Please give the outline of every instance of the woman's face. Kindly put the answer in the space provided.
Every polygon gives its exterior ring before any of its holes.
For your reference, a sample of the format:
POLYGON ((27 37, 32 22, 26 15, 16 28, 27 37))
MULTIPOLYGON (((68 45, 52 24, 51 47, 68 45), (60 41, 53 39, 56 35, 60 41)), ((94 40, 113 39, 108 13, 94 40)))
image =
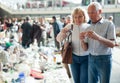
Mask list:
POLYGON ((78 13, 73 15, 73 20, 76 25, 81 25, 84 21, 85 18, 82 12, 80 12, 78 13))

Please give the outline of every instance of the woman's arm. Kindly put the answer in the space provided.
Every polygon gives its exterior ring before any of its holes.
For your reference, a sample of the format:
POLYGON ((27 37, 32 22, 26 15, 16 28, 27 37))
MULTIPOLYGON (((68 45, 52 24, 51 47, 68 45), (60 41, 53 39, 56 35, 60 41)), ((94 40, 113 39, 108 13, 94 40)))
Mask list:
POLYGON ((63 28, 60 33, 59 32, 56 38, 57 41, 60 42, 64 40, 67 36, 68 28, 63 28))

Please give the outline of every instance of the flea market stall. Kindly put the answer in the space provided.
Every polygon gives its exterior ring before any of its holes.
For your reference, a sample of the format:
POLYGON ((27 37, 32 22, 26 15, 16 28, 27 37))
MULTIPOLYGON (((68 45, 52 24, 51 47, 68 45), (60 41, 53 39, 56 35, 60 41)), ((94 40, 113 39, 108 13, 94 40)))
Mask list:
POLYGON ((59 52, 55 52, 55 48, 51 46, 47 47, 43 46, 38 47, 36 44, 32 45, 30 45, 30 47, 26 49, 22 48, 23 47, 19 44, 15 42, 11 44, 9 43, 5 43, 1 38, 0 43, 0 83, 70 83, 70 81, 66 72, 66 71, 61 62, 61 56, 59 52), (7 45, 10 47, 6 50, 5 51, 6 46, 7 45))

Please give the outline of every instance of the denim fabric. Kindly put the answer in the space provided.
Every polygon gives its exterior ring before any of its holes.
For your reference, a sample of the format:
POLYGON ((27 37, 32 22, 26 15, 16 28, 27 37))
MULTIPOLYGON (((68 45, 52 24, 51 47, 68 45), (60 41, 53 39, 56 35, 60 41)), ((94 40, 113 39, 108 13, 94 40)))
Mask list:
POLYGON ((100 56, 89 55, 89 56, 88 60, 89 58, 88 63, 88 82, 91 83, 98 83, 99 80, 100 82, 101 83, 109 83, 110 81, 111 67, 112 67, 111 60, 111 55, 98 55, 100 56))
POLYGON ((78 56, 74 54, 73 55, 73 63, 70 65, 73 77, 74 83, 88 83, 88 56, 78 56))

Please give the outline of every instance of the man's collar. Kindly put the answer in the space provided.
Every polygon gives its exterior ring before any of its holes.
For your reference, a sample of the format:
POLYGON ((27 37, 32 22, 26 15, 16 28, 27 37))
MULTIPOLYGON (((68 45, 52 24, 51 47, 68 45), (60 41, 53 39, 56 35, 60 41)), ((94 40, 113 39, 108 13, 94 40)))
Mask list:
POLYGON ((98 23, 103 23, 103 19, 102 17, 98 23))
POLYGON ((92 24, 103 23, 103 18, 100 18, 96 23, 92 23, 92 24))

